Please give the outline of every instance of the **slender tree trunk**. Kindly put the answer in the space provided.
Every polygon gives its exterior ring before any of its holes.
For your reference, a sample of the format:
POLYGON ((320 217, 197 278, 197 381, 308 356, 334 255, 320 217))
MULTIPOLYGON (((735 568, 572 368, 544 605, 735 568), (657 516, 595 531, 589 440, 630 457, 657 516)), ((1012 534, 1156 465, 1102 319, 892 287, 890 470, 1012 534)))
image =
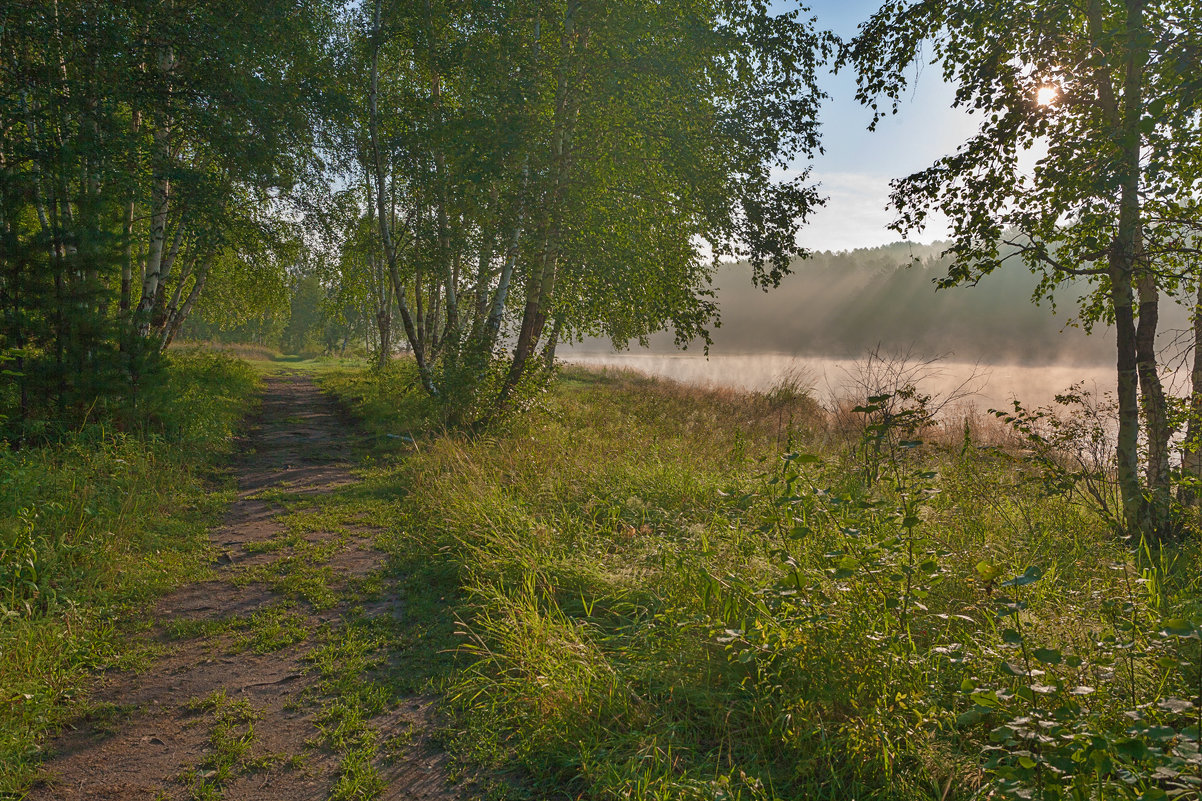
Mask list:
MULTIPOLYGON (((151 306, 151 313, 150 326, 152 331, 161 332, 166 324, 167 296, 166 290, 172 278, 175 264, 178 258, 184 237, 185 225, 185 215, 181 214, 174 233, 171 246, 163 258, 160 266, 158 284, 151 306)), ((177 295, 182 287, 184 276, 178 280, 177 295)))
POLYGON ((522 215, 519 211, 519 218, 515 224, 510 243, 485 324, 485 348, 491 352, 497 340, 511 284, 513 273, 520 247, 520 241, 522 233, 522 215))
MULTIPOLYGON (((157 298, 161 274, 166 236, 167 220, 170 203, 170 184, 168 170, 171 160, 169 110, 163 109, 153 134, 155 176, 152 191, 149 245, 144 271, 142 293, 135 315, 137 332, 144 337, 149 335, 151 310, 157 298)), ((159 58, 159 71, 168 78, 175 68, 174 49, 167 45, 161 52, 159 58)))
POLYGON ((438 231, 439 257, 445 266, 446 273, 445 304, 446 322, 442 339, 457 342, 459 325, 458 278, 459 255, 451 256, 450 232, 446 208, 447 204, 446 169, 444 155, 440 152, 435 154, 435 162, 438 169, 439 200, 436 212, 438 231))
POLYGON ((472 341, 479 342, 482 335, 482 329, 489 310, 489 293, 486 288, 490 282, 497 235, 500 195, 499 185, 494 182, 490 188, 489 197, 482 234, 476 272, 473 316, 470 337, 472 341))
POLYGON ((580 0, 568 0, 564 12, 563 37, 556 84, 555 127, 552 137, 552 163, 554 171, 553 185, 544 200, 544 211, 540 228, 544 239, 539 267, 528 277, 525 307, 511 365, 498 399, 499 405, 504 405, 520 381, 528 361, 537 346, 545 324, 556 281, 563 209, 569 176, 571 139, 574 131, 576 99, 572 90, 572 62, 577 51, 584 48, 588 36, 577 36, 575 13, 580 9, 580 0))
POLYGON ((194 305, 201 294, 208 278, 210 266, 207 262, 203 262, 197 271, 194 284, 183 306, 178 312, 173 314, 165 330, 161 345, 161 350, 165 351, 174 339, 191 312, 194 305))
MULTIPOLYGON (((131 156, 128 165, 131 182, 125 216, 123 231, 125 239, 125 258, 122 268, 119 302, 119 312, 123 322, 127 324, 127 318, 129 314, 131 305, 134 253, 133 233, 136 204, 136 194, 132 181, 136 170, 133 158, 131 156)), ((136 136, 140 129, 141 115, 139 111, 134 111, 132 122, 132 132, 136 136)), ((125 349, 125 337, 122 336, 122 349, 125 349)))
MULTIPOLYGON (((415 267, 413 276, 414 296, 414 303, 413 312, 416 336, 422 344, 422 350, 428 354, 427 347, 429 343, 427 322, 429 318, 424 298, 424 289, 423 274, 420 265, 420 258, 415 258, 415 267)), ((415 255, 417 252, 417 243, 415 238, 415 255)))
MULTIPOLYGON (((371 295, 374 301, 379 350, 377 360, 378 367, 382 370, 388 365, 392 357, 393 345, 392 341, 393 323, 392 318, 393 296, 390 279, 373 242, 369 242, 367 260, 371 282, 371 295)), ((369 228, 376 228, 374 199, 372 194, 370 170, 364 155, 365 184, 367 192, 367 210, 369 228)))
POLYGON ((131 198, 126 207, 123 229, 125 240, 125 257, 122 268, 119 298, 119 313, 123 321, 128 315, 131 303, 133 266, 134 255, 133 250, 133 229, 135 209, 135 202, 133 198, 133 192, 131 188, 131 198))
POLYGON ((1158 320, 1159 291, 1154 277, 1144 268, 1136 282, 1139 304, 1139 312, 1136 336, 1137 361, 1147 454, 1145 478, 1148 495, 1148 504, 1145 510, 1148 528, 1154 532, 1159 542, 1171 537, 1171 523, 1170 428, 1165 395, 1158 370, 1155 342, 1158 320))
MULTIPOLYGON (((42 173, 37 161, 33 160, 31 164, 31 171, 34 190, 35 209, 42 233, 48 244, 49 252, 52 262, 58 258, 57 248, 52 244, 55 240, 52 233, 47 211, 47 205, 42 184, 42 173)), ((40 147, 38 131, 26 93, 22 92, 20 96, 27 129, 29 137, 35 145, 40 147)))
MULTIPOLYGON (((1202 482, 1202 278, 1198 278, 1195 303, 1192 319, 1193 333, 1193 361, 1191 380, 1190 410, 1183 449, 1182 470, 1191 481, 1202 482)), ((1186 506, 1192 506, 1198 503, 1199 494, 1196 487, 1182 485, 1179 495, 1179 501, 1186 506)))
POLYGON ((1124 268, 1119 258, 1113 258, 1110 269, 1111 299, 1115 315, 1117 362, 1118 429, 1116 446, 1118 482, 1123 505, 1124 521, 1129 533, 1135 534, 1140 530, 1143 517, 1143 494, 1139 476, 1138 451, 1139 416, 1138 393, 1138 374, 1133 299, 1130 270, 1124 268))
POLYGON ((1145 57, 1136 45, 1143 30, 1143 0, 1127 0, 1126 35, 1131 43, 1124 69, 1122 108, 1115 107, 1107 79, 1101 80, 1103 109, 1121 120, 1117 144, 1125 171, 1120 187, 1117 234, 1110 253, 1109 273, 1116 329, 1119 418, 1117 449, 1117 473, 1123 505, 1125 524, 1130 537, 1154 540, 1156 533, 1150 526, 1147 502, 1140 482, 1138 456, 1139 412, 1138 382, 1139 376, 1139 339, 1134 320, 1134 286, 1141 231, 1140 170, 1140 122, 1142 114, 1142 88, 1145 57))
POLYGON ((379 140, 378 92, 380 36, 381 0, 375 0, 369 99, 369 128, 376 184, 377 216, 391 283, 403 324, 419 373, 419 377, 424 389, 432 396, 438 396, 438 391, 433 381, 432 373, 426 361, 422 340, 418 337, 407 303, 404 284, 400 278, 397 262, 397 249, 392 236, 387 205, 383 161, 379 140))
MULTIPOLYGON (((481 349, 490 358, 495 348, 508 298, 513 274, 519 254, 526 218, 529 198, 530 156, 527 152, 523 157, 521 171, 521 183, 517 200, 517 211, 514 226, 499 279, 485 324, 485 331, 481 349)), ((536 20, 534 27, 533 53, 536 70, 542 48, 541 33, 541 20, 536 20)))
MULTIPOLYGON (((85 156, 82 164, 84 173, 81 183, 82 200, 79 204, 83 224, 80 228, 82 238, 81 245, 86 248, 85 267, 85 291, 89 307, 88 312, 98 318, 104 315, 106 299, 101 282, 99 265, 100 257, 99 249, 101 206, 101 152, 104 146, 99 118, 101 113, 97 87, 92 79, 85 84, 85 120, 81 126, 81 132, 86 132, 84 139, 85 156)), ((98 73, 97 55, 93 53, 90 58, 90 75, 94 78, 98 73)))
POLYGON ((419 368, 419 376, 424 388, 432 396, 437 397, 439 393, 433 383, 432 376, 423 358, 419 360, 419 354, 421 354, 420 341, 414 326, 413 317, 409 310, 403 287, 398 287, 394 277, 392 284, 403 328, 412 353, 419 368))
POLYGON ((445 155, 441 148, 442 100, 442 86, 440 66, 435 48, 435 35, 430 1, 424 3, 427 51, 426 55, 430 69, 431 110, 430 127, 440 134, 435 136, 434 155, 436 191, 436 204, 435 213, 437 229, 438 259, 445 272, 445 327, 439 324, 437 281, 433 283, 434 296, 430 304, 432 312, 430 324, 431 349, 434 353, 445 343, 450 342, 452 351, 456 348, 459 338, 459 317, 457 260, 453 260, 450 253, 450 232, 448 220, 448 182, 445 155))
POLYGON ((66 319, 66 291, 64 274, 66 270, 60 233, 61 229, 56 210, 57 202, 51 197, 50 213, 52 229, 54 233, 54 250, 56 257, 51 263, 53 268, 55 293, 54 334, 55 365, 57 384, 57 405, 60 416, 64 415, 66 410, 67 378, 65 366, 68 333, 66 319))
POLYGON ((481 349, 491 356, 497 342, 516 262, 519 255, 525 220, 529 179, 529 156, 523 159, 521 193, 518 199, 517 215, 497 287, 493 296, 490 310, 485 325, 485 332, 481 349))
POLYGON ((391 315, 390 308, 391 292, 384 302, 377 310, 376 317, 379 339, 378 367, 381 371, 386 368, 391 358, 391 315))
MULTIPOLYGON (((142 337, 148 335, 150 328, 150 312, 157 297, 163 259, 170 198, 170 183, 165 171, 166 164, 161 164, 160 174, 156 176, 152 190, 151 212, 148 250, 144 268, 141 297, 135 313, 137 330, 142 337)), ((164 144, 165 133, 156 130, 155 137, 156 141, 160 146, 164 144)), ((156 148, 163 154, 166 148, 156 148)))
POLYGON ((457 350, 460 336, 459 302, 457 289, 462 267, 462 249, 457 247, 450 261, 448 280, 446 307, 446 320, 443 329, 443 338, 444 344, 449 345, 452 352, 457 350))
POLYGON ((557 347, 563 324, 563 315, 555 315, 552 328, 543 351, 543 358, 545 369, 550 370, 554 368, 557 347))
POLYGON ((161 339, 166 340, 168 331, 180 308, 180 301, 187 280, 192 274, 193 269, 197 260, 193 255, 181 272, 176 284, 169 302, 165 302, 165 293, 159 293, 164 299, 161 310, 156 312, 156 316, 161 320, 155 326, 154 331, 159 334, 161 339))

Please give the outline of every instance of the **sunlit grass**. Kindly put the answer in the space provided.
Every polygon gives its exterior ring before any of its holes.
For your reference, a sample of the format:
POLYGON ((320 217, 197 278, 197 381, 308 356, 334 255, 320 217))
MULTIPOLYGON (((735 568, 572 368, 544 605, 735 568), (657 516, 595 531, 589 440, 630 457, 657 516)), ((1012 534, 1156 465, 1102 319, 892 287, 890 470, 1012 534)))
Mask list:
POLYGON ((433 425, 404 365, 384 376, 331 372, 321 380, 361 412, 376 439, 360 491, 399 499, 396 523, 380 540, 400 569, 439 570, 418 592, 433 603, 406 616, 412 639, 394 638, 389 646, 412 660, 417 649, 454 648, 453 659, 434 663, 426 686, 446 693, 457 724, 448 736, 461 760, 505 771, 520 770, 533 792, 608 799, 811 798, 966 799, 994 780, 986 770, 991 729, 1031 714, 1020 679, 998 668, 1034 652, 1058 664, 1037 663, 1066 699, 1080 685, 1094 694, 1071 718, 1099 752, 1121 759, 1125 709, 1181 693, 1195 667, 1160 669, 1159 615, 1196 604, 1197 553, 1182 550, 1162 572, 1142 565, 1088 507, 1054 491, 998 429, 934 431, 929 444, 886 447, 866 474, 865 429, 830 418, 802 394, 753 395, 691 388, 631 375, 568 370, 534 410, 472 436, 433 425), (1127 659, 1124 616, 1135 616, 1145 658, 1127 659), (999 613, 1007 594, 1019 593, 1021 625, 999 613), (1012 591, 998 585, 1026 575, 1012 591))

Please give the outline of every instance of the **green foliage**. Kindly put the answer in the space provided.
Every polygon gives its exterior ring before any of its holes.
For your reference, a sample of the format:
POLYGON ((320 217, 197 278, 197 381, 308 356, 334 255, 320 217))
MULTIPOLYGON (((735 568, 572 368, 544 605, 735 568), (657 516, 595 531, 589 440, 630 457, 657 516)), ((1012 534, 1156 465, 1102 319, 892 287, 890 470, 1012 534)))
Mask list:
POLYGON ((127 402, 155 370, 155 356, 169 345, 208 285, 221 291, 224 309, 236 318, 269 305, 298 242, 297 214, 283 213, 301 185, 316 172, 316 122, 327 103, 321 80, 334 5, 324 0, 283 0, 251 9, 231 2, 144 3, 59 0, 51 8, 23 3, 6 8, 0 33, 0 374, 0 415, 9 418, 3 438, 39 437, 43 427, 54 433, 104 416, 105 406, 127 402))
POLYGON ((349 45, 341 65, 355 113, 340 121, 339 164, 352 179, 353 214, 338 267, 355 288, 346 294, 371 298, 377 314, 387 315, 393 302, 426 391, 444 397, 454 416, 476 423, 478 410, 512 406, 524 380, 542 383, 534 364, 553 361, 559 339, 600 333, 622 344, 671 327, 681 341, 704 336, 718 315, 710 284, 719 257, 745 257, 759 285, 775 285, 799 252, 795 231, 821 199, 806 175, 782 181, 776 168, 818 151, 818 72, 834 45, 800 10, 777 12, 755 2, 612 3, 601 6, 577 2, 412 3, 405 0, 378 0, 358 6, 347 18, 349 45), (498 392, 491 369, 499 361, 505 368, 498 392), (378 230, 378 236, 362 236, 363 221, 378 230))
POLYGON ((1109 317, 1115 312, 1108 298, 1111 260, 1135 244, 1121 228, 1145 221, 1142 259, 1154 263, 1168 289, 1186 265, 1199 210, 1193 188, 1198 176, 1201 85, 1184 68, 1183 55, 1200 47, 1197 7, 1181 0, 1070 5, 1039 0, 1009 0, 989 6, 900 2, 881 5, 844 49, 840 61, 858 68, 858 99, 873 109, 875 121, 896 110, 910 78, 910 67, 929 58, 957 90, 955 103, 973 114, 979 129, 954 153, 895 183, 896 228, 902 232, 920 229, 929 211, 937 207, 953 220, 954 232, 949 252, 957 257, 942 285, 973 281, 1001 266, 1007 258, 1024 262, 1045 277, 1044 290, 1082 273, 1089 276, 1099 292, 1080 311, 1085 320, 1109 317), (1020 162, 1040 142, 1046 143, 1033 171, 1020 162), (1054 89, 1052 102, 1039 103, 1040 89, 1054 89), (1003 242, 1018 252, 1000 253, 1003 242))
POLYGON ((207 526, 221 509, 224 495, 204 485, 198 470, 231 449, 232 431, 242 418, 257 382, 248 367, 225 356, 176 353, 167 359, 157 385, 146 390, 135 426, 122 430, 97 423, 87 425, 51 446, 0 451, 0 689, 0 793, 20 793, 30 780, 44 738, 84 703, 91 669, 126 664, 137 658, 126 635, 137 624, 139 607, 184 579, 202 573, 207 563, 207 526))
POLYGON ((322 323, 322 302, 325 294, 318 277, 311 274, 296 277, 293 282, 288 323, 281 334, 280 341, 281 348, 285 353, 296 354, 311 353, 316 345, 322 323))
POLYGON ((1088 506, 1120 537, 1123 533, 1121 503, 1111 467, 1115 459, 1111 433, 1115 411, 1113 401, 1100 402, 1084 389, 1080 383, 1056 396, 1056 407, 1027 409, 1017 400, 1012 402, 1010 411, 991 410, 993 414, 1024 440, 1029 448, 1028 460, 1038 471, 1038 478, 1047 494, 1058 494, 1088 506))
POLYGON ((212 280, 206 285, 204 294, 199 298, 194 311, 181 325, 181 339, 245 343, 278 346, 281 331, 290 318, 288 272, 299 256, 291 248, 292 243, 247 232, 253 239, 249 242, 241 242, 239 250, 223 253, 214 259, 210 269, 212 280))

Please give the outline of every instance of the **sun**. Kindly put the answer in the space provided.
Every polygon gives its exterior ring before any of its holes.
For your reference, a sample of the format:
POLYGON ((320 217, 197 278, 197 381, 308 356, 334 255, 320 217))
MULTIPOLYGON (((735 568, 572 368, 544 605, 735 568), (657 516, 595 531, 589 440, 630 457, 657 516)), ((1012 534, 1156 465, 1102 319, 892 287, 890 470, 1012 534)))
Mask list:
POLYGON ((1039 106, 1050 106, 1058 99, 1060 92, 1058 88, 1054 86, 1042 86, 1037 90, 1036 101, 1039 106))

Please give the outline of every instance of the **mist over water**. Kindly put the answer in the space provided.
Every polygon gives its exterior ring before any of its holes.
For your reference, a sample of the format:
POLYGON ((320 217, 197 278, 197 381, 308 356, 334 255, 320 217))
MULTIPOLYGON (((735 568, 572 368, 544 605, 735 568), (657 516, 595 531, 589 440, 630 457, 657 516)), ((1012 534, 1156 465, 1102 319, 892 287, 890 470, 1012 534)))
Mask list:
MULTIPOLYGON (((922 391, 942 396, 961 391, 980 408, 1008 408, 1014 398, 1029 407, 1044 405, 1075 384, 1098 396, 1115 390, 1114 330, 1101 323, 1089 334, 1072 323, 1081 298, 1094 288, 1085 281, 1073 281, 1056 290, 1054 301, 1032 302, 1038 279, 1017 263, 982 278, 978 285, 936 291, 934 281, 946 275, 949 261, 940 255, 945 245, 898 244, 838 253, 823 252, 798 263, 778 288, 765 292, 753 286, 747 265, 722 265, 713 286, 722 317, 707 359, 699 343, 678 352, 669 333, 650 337, 649 347, 618 352, 604 339, 587 339, 559 350, 565 360, 595 367, 627 368, 684 382, 764 391, 794 376, 822 402, 856 396, 864 359, 875 350, 887 358, 905 353, 910 364, 937 358, 917 383, 922 391)), ((1167 342, 1188 327, 1188 313, 1166 298, 1161 305, 1161 340, 1167 342)))
MULTIPOLYGON (((858 399, 863 362, 851 359, 799 356, 777 353, 726 354, 718 355, 629 353, 565 353, 566 361, 593 368, 626 369, 692 384, 731 387, 744 390, 767 391, 785 381, 797 380, 802 387, 808 387, 816 399, 827 405, 844 398, 858 399)), ((1080 381, 1086 391, 1099 395, 1114 390, 1114 369, 1099 365, 1081 367, 1044 365, 1040 366, 1010 364, 990 365, 951 361, 940 361, 922 369, 917 385, 923 392, 943 397, 958 394, 981 409, 1007 409, 1015 397, 1028 407, 1051 404, 1056 395, 1080 381)))

